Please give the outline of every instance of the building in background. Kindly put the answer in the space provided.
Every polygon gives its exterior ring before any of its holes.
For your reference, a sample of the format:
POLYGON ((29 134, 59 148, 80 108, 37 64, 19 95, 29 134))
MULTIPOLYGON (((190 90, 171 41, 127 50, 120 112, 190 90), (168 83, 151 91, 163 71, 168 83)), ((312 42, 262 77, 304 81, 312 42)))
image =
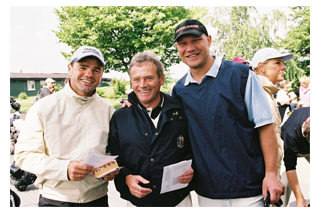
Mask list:
MULTIPOLYGON (((41 90, 43 86, 46 79, 48 78, 52 78, 57 82, 55 83, 64 86, 64 80, 69 77, 68 73, 12 73, 14 72, 10 73, 10 96, 18 97, 18 96, 21 92, 25 92, 27 96, 33 96, 37 95, 37 92, 41 90)), ((107 86, 109 85, 112 79, 113 78, 108 77, 104 77, 104 74, 103 76, 100 85, 97 87, 102 87, 107 86)))

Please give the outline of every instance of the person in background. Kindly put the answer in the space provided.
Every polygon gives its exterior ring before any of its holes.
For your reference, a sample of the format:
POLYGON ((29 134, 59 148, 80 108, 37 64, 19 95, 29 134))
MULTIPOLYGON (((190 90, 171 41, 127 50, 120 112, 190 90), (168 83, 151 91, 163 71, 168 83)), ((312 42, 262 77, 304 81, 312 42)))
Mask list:
POLYGON ((264 48, 257 51, 254 56, 252 60, 253 67, 254 71, 258 76, 260 80, 262 86, 265 92, 267 100, 269 101, 270 107, 272 111, 274 120, 274 128, 278 142, 278 169, 279 177, 281 180, 280 170, 281 172, 281 167, 283 156, 283 142, 280 137, 281 131, 281 118, 278 110, 277 103, 273 96, 274 93, 278 92, 279 88, 276 87, 276 83, 284 80, 284 70, 287 68, 284 64, 285 61, 289 60, 294 56, 291 53, 287 54, 282 54, 277 50, 273 48, 264 48))
POLYGON ((25 121, 25 128, 21 130, 18 141, 16 145, 15 158, 16 163, 24 170, 36 174, 37 178, 35 184, 39 189, 40 193, 38 206, 42 207, 46 206, 65 207, 108 207, 107 188, 108 182, 105 180, 112 180, 119 171, 106 175, 103 180, 95 178, 92 172, 94 167, 81 163, 88 157, 90 153, 106 154, 106 149, 109 130, 109 122, 114 112, 114 107, 96 93, 96 89, 100 82, 104 71, 104 58, 101 52, 94 47, 86 46, 80 46, 73 55, 72 59, 68 65, 69 81, 62 90, 36 102, 28 111, 25 121))
POLYGON ((122 198, 128 201, 126 206, 153 207, 192 207, 190 192, 193 187, 190 183, 192 179, 194 170, 191 168, 176 180, 172 181, 190 185, 184 188, 160 194, 163 171, 164 167, 184 160, 188 160, 193 158, 191 150, 187 127, 187 121, 183 109, 178 101, 166 94, 160 92, 160 88, 164 83, 165 79, 163 66, 157 55, 152 52, 143 52, 135 55, 131 61, 129 74, 133 91, 128 96, 128 101, 132 106, 129 108, 121 108, 116 111, 111 119, 110 128, 110 133, 108 141, 108 148, 112 155, 118 155, 117 161, 122 168, 119 174, 114 181, 116 188, 120 193, 122 198))
POLYGON ((242 56, 238 56, 236 57, 231 61, 238 63, 247 64, 245 65, 250 65, 249 61, 245 60, 242 56))
POLYGON ((282 126, 288 117, 288 112, 292 111, 291 110, 291 105, 290 107, 291 102, 295 97, 294 98, 290 98, 288 94, 289 88, 292 86, 290 82, 286 80, 284 80, 280 82, 280 90, 277 92, 276 99, 278 106, 279 113, 281 117, 281 124, 282 126))
POLYGON ((188 72, 176 84, 173 89, 173 97, 181 102, 187 116, 189 134, 196 167, 194 176, 199 206, 203 207, 212 206, 264 206, 263 197, 265 200, 269 191, 271 203, 276 203, 279 199, 284 190, 284 185, 278 180, 277 163, 277 140, 274 130, 272 114, 263 89, 256 74, 246 65, 223 60, 216 56, 212 56, 209 49, 211 45, 212 38, 205 27, 200 21, 191 19, 184 21, 177 26, 174 33, 174 42, 182 61, 189 66, 188 72))
POLYGON ((295 93, 299 99, 303 104, 303 107, 307 107, 310 106, 310 78, 306 76, 304 76, 299 79, 300 83, 300 87, 299 88, 295 90, 295 93))
MULTIPOLYGON (((303 107, 296 110, 292 113, 288 119, 281 128, 281 136, 284 142, 284 162, 286 170, 287 179, 296 199, 296 207, 306 207, 308 206, 307 202, 304 197, 300 187, 298 179, 296 170, 297 160, 298 157, 305 157, 310 164, 310 107, 303 107)), ((286 191, 286 201, 288 201, 291 193, 292 192, 286 191)))
POLYGON ((40 99, 53 93, 54 89, 54 84, 56 81, 51 78, 47 78, 45 81, 44 86, 40 93, 39 94, 39 99, 40 99))

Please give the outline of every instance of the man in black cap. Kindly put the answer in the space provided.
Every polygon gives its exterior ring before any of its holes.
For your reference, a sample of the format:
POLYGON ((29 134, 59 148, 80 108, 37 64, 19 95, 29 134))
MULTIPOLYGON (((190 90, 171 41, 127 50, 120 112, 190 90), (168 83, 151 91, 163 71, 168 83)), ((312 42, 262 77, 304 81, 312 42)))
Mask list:
POLYGON ((196 191, 198 195, 199 206, 264 206, 263 199, 270 193, 271 203, 277 203, 285 187, 277 178, 277 139, 274 131, 272 114, 262 87, 256 74, 246 65, 223 60, 216 56, 211 56, 209 49, 212 39, 204 25, 196 20, 186 20, 178 25, 175 30, 174 41, 182 61, 189 66, 189 70, 185 76, 177 82, 173 90, 173 96, 181 102, 185 110, 189 125, 189 130, 196 168, 195 175, 196 191))

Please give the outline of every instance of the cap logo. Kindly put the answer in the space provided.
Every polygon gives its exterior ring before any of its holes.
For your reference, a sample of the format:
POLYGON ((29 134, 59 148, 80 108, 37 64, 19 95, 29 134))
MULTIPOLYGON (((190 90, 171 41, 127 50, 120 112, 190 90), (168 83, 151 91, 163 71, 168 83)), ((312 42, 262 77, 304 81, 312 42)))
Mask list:
POLYGON ((192 28, 199 28, 199 26, 197 25, 186 25, 188 26, 184 26, 180 28, 176 31, 176 34, 184 30, 192 28))
POLYGON ((81 52, 84 53, 93 53, 99 56, 101 56, 101 54, 97 51, 91 48, 83 48, 85 49, 81 52))

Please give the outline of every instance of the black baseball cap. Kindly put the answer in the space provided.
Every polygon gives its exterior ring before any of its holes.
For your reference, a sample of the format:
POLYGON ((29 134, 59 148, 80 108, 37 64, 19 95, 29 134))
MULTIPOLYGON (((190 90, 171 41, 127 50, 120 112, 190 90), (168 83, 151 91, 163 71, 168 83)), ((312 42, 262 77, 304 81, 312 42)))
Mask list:
POLYGON ((188 34, 192 34, 197 36, 201 36, 204 33, 207 37, 208 35, 208 33, 206 28, 200 21, 192 19, 190 19, 184 21, 177 26, 175 30, 174 42, 176 42, 176 41, 180 36, 188 34))

